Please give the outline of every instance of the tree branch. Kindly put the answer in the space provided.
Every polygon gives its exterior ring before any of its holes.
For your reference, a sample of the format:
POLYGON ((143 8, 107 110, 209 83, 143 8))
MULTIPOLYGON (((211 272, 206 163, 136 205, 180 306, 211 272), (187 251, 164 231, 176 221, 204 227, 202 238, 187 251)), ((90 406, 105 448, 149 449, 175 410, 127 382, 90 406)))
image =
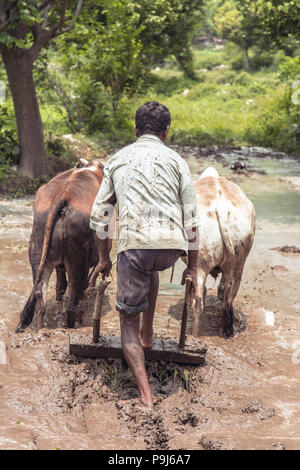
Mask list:
POLYGON ((58 29, 65 23, 66 19, 65 20, 66 11, 68 6, 69 0, 64 0, 61 16, 59 22, 52 27, 54 28, 51 28, 51 31, 55 32, 58 29))
POLYGON ((38 12, 40 12, 44 9, 49 6, 51 7, 51 4, 55 3, 56 0, 45 0, 41 5, 37 7, 38 12))
POLYGON ((8 13, 8 16, 5 21, 1 24, 0 25, 0 32, 2 32, 7 26, 10 22, 12 18, 13 14, 16 9, 18 1, 14 1, 6 10, 3 11, 6 13, 8 13))
POLYGON ((77 6, 75 11, 73 19, 67 27, 59 31, 59 29, 62 25, 62 24, 54 26, 51 31, 53 31, 54 34, 50 37, 55 38, 59 36, 59 35, 63 34, 72 30, 77 20, 83 5, 84 1, 85 0, 78 0, 77 6))
POLYGON ((62 34, 69 31, 73 28, 83 6, 84 0, 78 0, 76 8, 73 16, 66 16, 66 12, 69 4, 69 0, 64 0, 63 6, 60 18, 58 22, 51 28, 47 30, 46 28, 48 19, 48 16, 53 0, 43 1, 43 4, 39 7, 42 11, 42 7, 45 8, 44 15, 44 20, 42 26, 39 24, 40 28, 36 25, 33 26, 32 29, 34 36, 34 43, 30 49, 30 53, 34 62, 38 56, 40 51, 45 44, 52 39, 57 37, 62 34), (70 23, 66 28, 60 29, 68 20, 70 23))
POLYGON ((42 26, 42 28, 46 29, 48 22, 48 18, 49 12, 51 8, 51 4, 49 4, 46 8, 45 6, 44 15, 44 20, 42 26))
POLYGON ((46 77, 51 85, 51 86, 56 93, 60 99, 62 104, 66 110, 68 115, 69 120, 72 126, 73 131, 76 132, 80 130, 83 126, 83 119, 81 114, 78 108, 75 103, 65 91, 59 81, 53 76, 49 73, 46 62, 41 62, 43 72, 46 77), (74 114, 74 109, 75 111, 75 117, 74 114), (76 121, 77 118, 78 124, 76 121))

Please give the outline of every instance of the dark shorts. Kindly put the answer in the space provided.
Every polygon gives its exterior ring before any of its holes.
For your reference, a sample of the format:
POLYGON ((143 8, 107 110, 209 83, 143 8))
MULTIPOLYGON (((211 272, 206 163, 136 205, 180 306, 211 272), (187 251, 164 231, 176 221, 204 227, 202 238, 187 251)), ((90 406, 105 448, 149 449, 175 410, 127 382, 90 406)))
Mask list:
POLYGON ((172 266, 177 261, 180 256, 185 255, 184 250, 168 249, 129 249, 118 254, 117 263, 117 292, 116 309, 131 314, 139 313, 147 309, 148 305, 148 297, 151 278, 154 272, 158 271, 162 271, 172 266))

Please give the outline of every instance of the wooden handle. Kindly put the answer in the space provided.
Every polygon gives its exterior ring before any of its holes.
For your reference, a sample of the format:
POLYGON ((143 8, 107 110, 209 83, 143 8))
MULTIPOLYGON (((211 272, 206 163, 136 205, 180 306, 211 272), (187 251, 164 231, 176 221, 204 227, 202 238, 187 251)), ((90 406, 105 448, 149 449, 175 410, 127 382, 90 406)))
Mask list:
POLYGON ((110 281, 101 280, 97 288, 97 292, 95 302, 93 314, 93 343, 99 343, 100 327, 100 323, 102 307, 103 305, 104 293, 107 287, 110 283, 110 281))
POLYGON ((185 342, 186 333, 186 329, 188 313, 189 299, 191 288, 192 283, 192 279, 190 275, 187 275, 185 279, 186 283, 185 294, 183 310, 182 316, 181 329, 180 335, 179 346, 180 348, 184 348, 185 342))

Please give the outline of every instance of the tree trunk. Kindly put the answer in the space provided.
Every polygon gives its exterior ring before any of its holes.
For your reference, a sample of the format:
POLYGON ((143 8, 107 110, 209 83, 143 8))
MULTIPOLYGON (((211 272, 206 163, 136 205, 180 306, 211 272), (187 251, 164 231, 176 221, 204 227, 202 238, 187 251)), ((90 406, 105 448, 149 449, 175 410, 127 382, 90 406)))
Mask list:
POLYGON ((250 61, 248 52, 248 48, 245 48, 245 69, 248 70, 249 70, 250 65, 250 61))
POLYGON ((19 166, 19 172, 24 175, 32 178, 37 177, 41 177, 47 173, 46 157, 45 153, 43 127, 40 114, 33 77, 33 59, 29 51, 16 48, 15 46, 10 49, 4 46, 2 50, 2 55, 7 74, 15 111, 21 156, 19 166))
POLYGON ((190 79, 195 80, 196 80, 196 74, 195 74, 193 58, 190 48, 185 48, 181 54, 176 54, 176 58, 185 76, 190 79))

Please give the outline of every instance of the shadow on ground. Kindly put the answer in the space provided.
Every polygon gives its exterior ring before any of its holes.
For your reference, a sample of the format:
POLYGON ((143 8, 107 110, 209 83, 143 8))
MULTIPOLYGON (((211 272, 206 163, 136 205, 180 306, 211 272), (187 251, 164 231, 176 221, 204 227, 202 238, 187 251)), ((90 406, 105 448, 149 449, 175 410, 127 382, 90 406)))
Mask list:
MULTIPOLYGON (((51 329, 66 327, 66 314, 65 314, 69 296, 67 291, 62 301, 56 301, 54 295, 47 300, 46 313, 44 319, 44 327, 51 329)), ((92 319, 95 300, 96 292, 96 288, 88 288, 83 297, 77 306, 75 328, 87 327, 93 325, 93 321, 92 319)), ((105 295, 102 308, 102 318, 111 311, 110 299, 110 295, 105 295)), ((37 319, 35 315, 32 325, 33 329, 37 329, 37 319)))
MULTIPOLYGON (((200 321, 200 329, 201 333, 200 336, 218 336, 222 337, 222 324, 221 303, 217 297, 212 295, 206 296, 205 309, 200 321)), ((238 334, 246 329, 246 316, 241 311, 234 309, 234 334, 238 334)), ((168 314, 179 322, 181 321, 184 301, 182 298, 174 305, 170 306, 168 314)), ((192 335, 193 319, 193 310, 192 307, 189 311, 186 331, 188 335, 192 335)))

